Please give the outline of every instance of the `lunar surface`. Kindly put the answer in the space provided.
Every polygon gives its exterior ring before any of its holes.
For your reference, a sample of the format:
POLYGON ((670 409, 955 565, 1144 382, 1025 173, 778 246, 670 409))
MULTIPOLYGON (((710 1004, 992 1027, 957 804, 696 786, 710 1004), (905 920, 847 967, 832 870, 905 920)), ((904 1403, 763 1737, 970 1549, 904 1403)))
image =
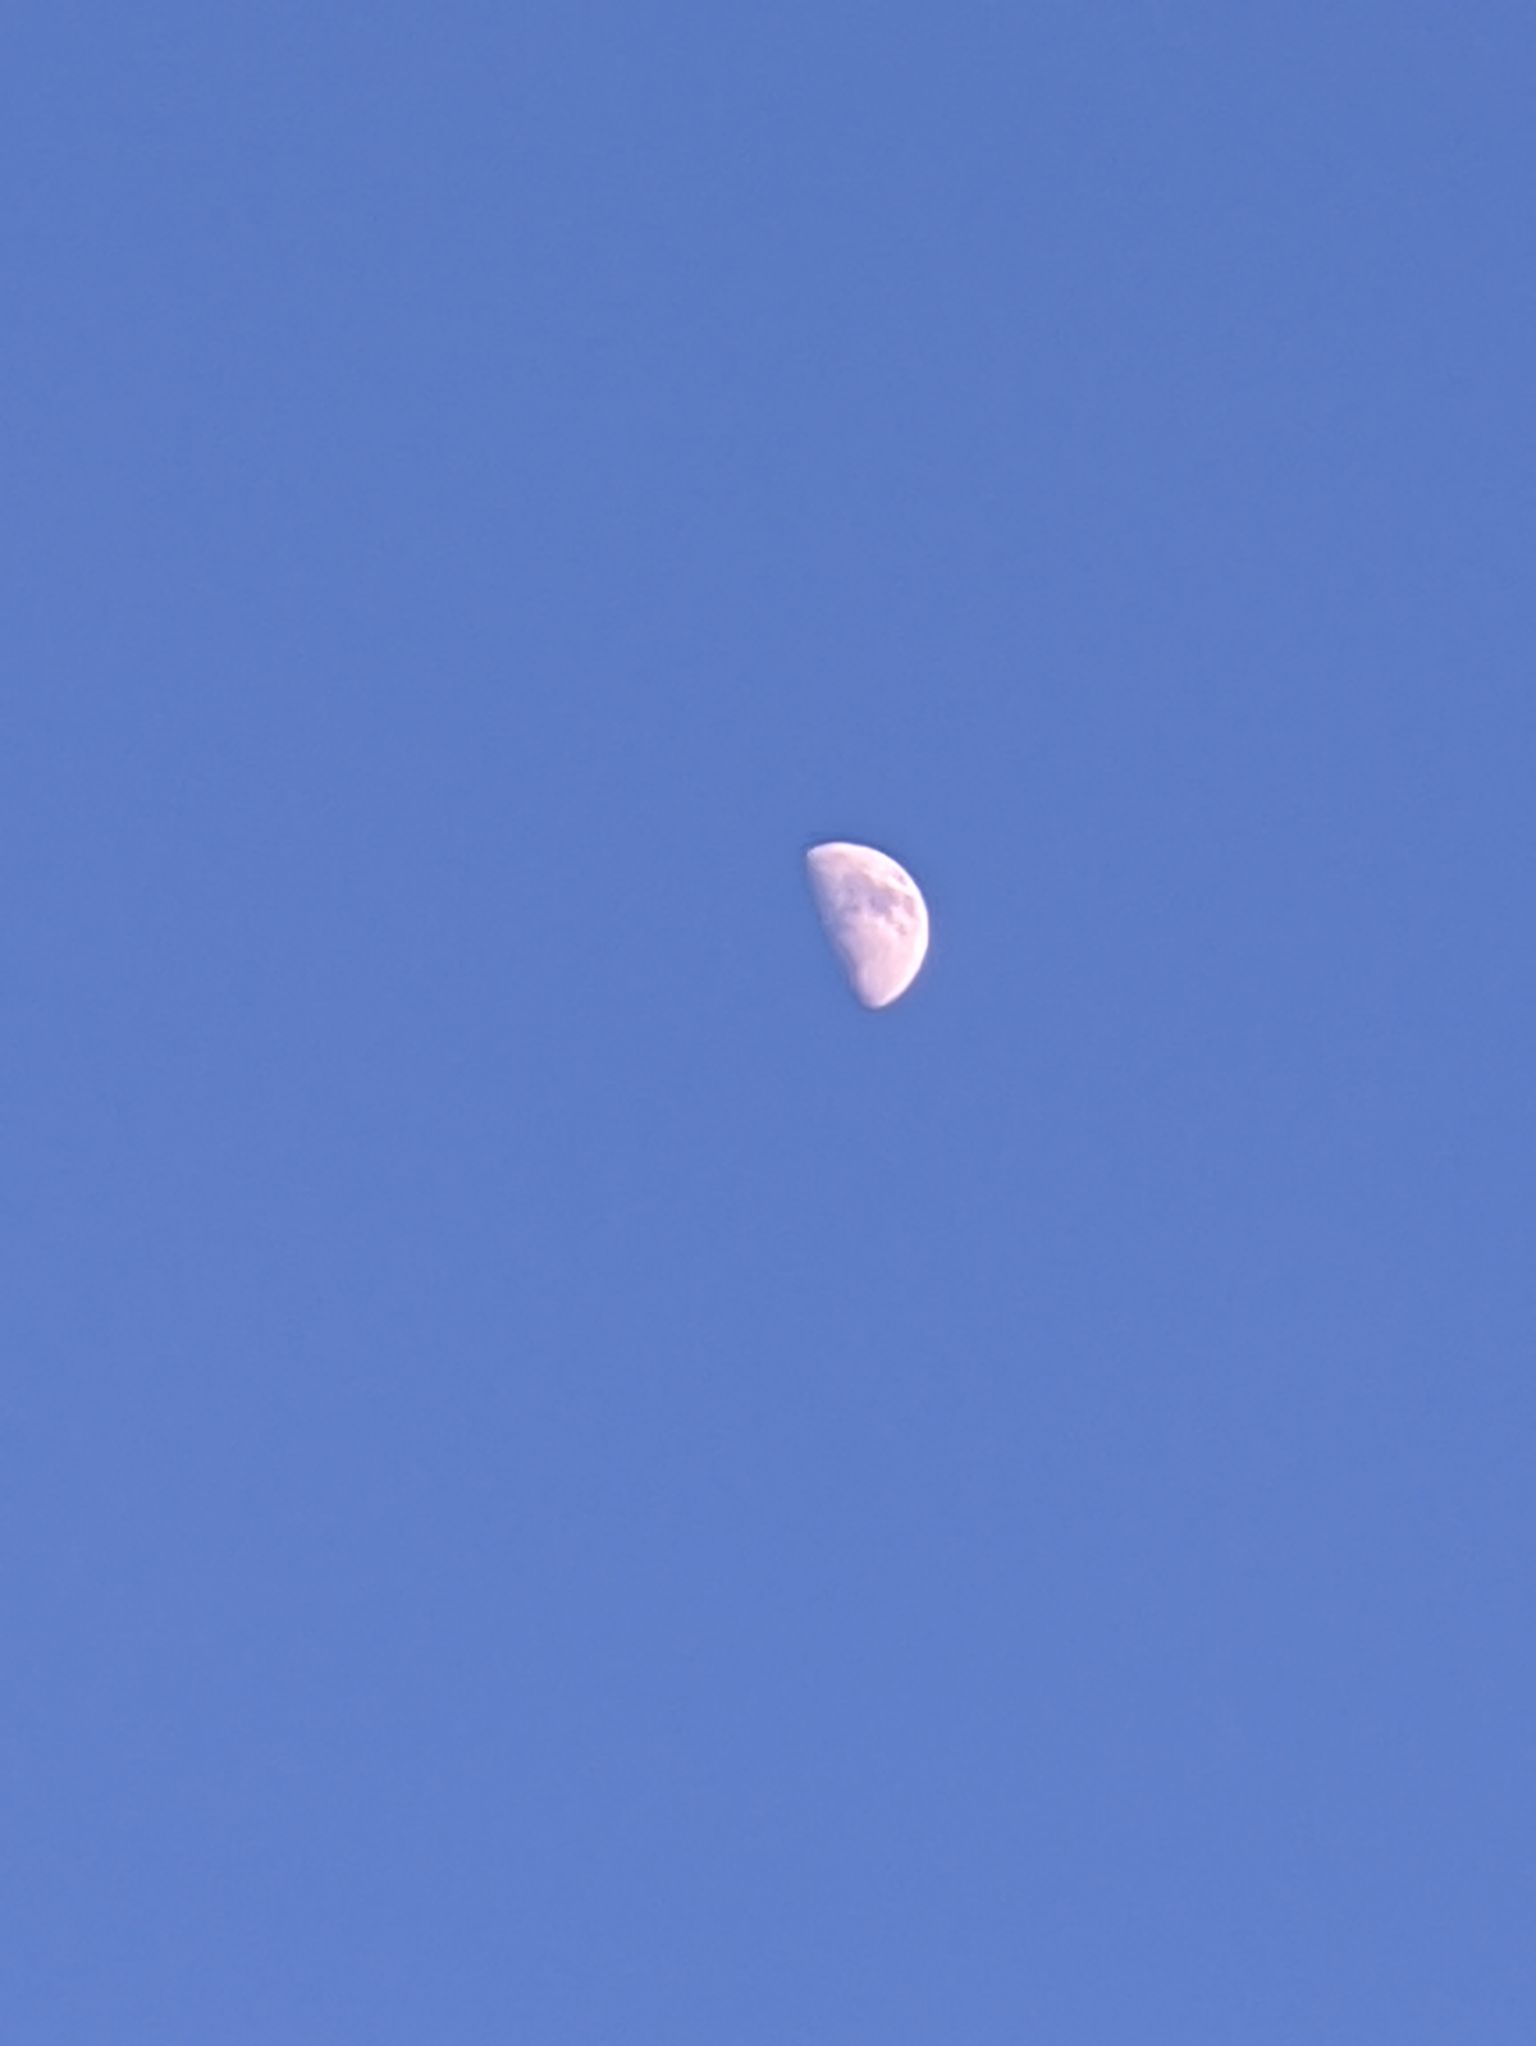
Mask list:
POLYGON ((866 1008, 880 1009, 894 1002, 908 989, 921 966, 928 946, 929 922, 926 904, 912 878, 893 858, 871 847, 833 841, 813 847, 806 855, 808 878, 825 934, 844 970, 853 994, 866 1008))

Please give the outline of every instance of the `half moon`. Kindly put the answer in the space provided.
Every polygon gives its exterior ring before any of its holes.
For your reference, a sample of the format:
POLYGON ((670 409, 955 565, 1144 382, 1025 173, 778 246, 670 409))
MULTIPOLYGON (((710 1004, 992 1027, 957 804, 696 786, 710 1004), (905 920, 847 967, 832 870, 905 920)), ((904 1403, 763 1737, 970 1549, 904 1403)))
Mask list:
POLYGON ((917 884, 898 862, 874 848, 845 842, 828 842, 814 847, 805 855, 809 881, 823 929, 845 972, 853 995, 867 1008, 880 1009, 894 1002, 908 989, 920 969, 928 947, 930 918, 917 884))

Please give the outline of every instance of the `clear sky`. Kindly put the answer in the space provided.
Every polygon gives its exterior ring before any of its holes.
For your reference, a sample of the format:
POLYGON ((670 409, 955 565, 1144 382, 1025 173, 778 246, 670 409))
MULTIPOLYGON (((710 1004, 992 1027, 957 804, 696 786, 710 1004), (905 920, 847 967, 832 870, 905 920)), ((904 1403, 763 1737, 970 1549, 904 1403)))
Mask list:
POLYGON ((1020 2046, 1527 2046, 1536 2035, 1536 975, 1535 17, 1527 0, 1119 4, 296 0, 22 0, 0 66, 4 1251, 0 1312, 0 2034, 22 2046, 1020 2046), (912 868, 933 907, 929 964, 894 1010, 859 1011, 815 927, 801 857, 821 837, 872 841, 912 868))

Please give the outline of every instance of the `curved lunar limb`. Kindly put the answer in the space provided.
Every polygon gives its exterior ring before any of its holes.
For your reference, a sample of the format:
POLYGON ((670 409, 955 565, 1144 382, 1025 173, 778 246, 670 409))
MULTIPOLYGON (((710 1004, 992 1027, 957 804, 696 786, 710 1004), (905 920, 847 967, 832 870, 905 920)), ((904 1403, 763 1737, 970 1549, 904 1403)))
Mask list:
POLYGON ((920 969, 928 947, 929 921, 925 902, 912 877, 893 859, 874 848, 843 842, 830 842, 813 847, 806 855, 808 878, 825 934, 843 967, 853 994, 866 1008, 880 1009, 894 1002, 908 989, 920 969))

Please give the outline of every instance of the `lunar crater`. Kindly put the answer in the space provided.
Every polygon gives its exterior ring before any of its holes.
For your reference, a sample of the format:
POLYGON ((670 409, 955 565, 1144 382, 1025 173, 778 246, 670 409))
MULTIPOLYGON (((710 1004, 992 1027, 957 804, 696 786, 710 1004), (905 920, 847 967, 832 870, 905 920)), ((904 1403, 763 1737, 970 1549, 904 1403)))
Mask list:
POLYGON ((843 968, 852 993, 866 1008, 884 1008, 904 994, 922 966, 928 945, 929 925, 927 908, 915 881, 897 861, 875 848, 844 842, 830 842, 813 847, 806 856, 808 878, 825 935, 843 968))

